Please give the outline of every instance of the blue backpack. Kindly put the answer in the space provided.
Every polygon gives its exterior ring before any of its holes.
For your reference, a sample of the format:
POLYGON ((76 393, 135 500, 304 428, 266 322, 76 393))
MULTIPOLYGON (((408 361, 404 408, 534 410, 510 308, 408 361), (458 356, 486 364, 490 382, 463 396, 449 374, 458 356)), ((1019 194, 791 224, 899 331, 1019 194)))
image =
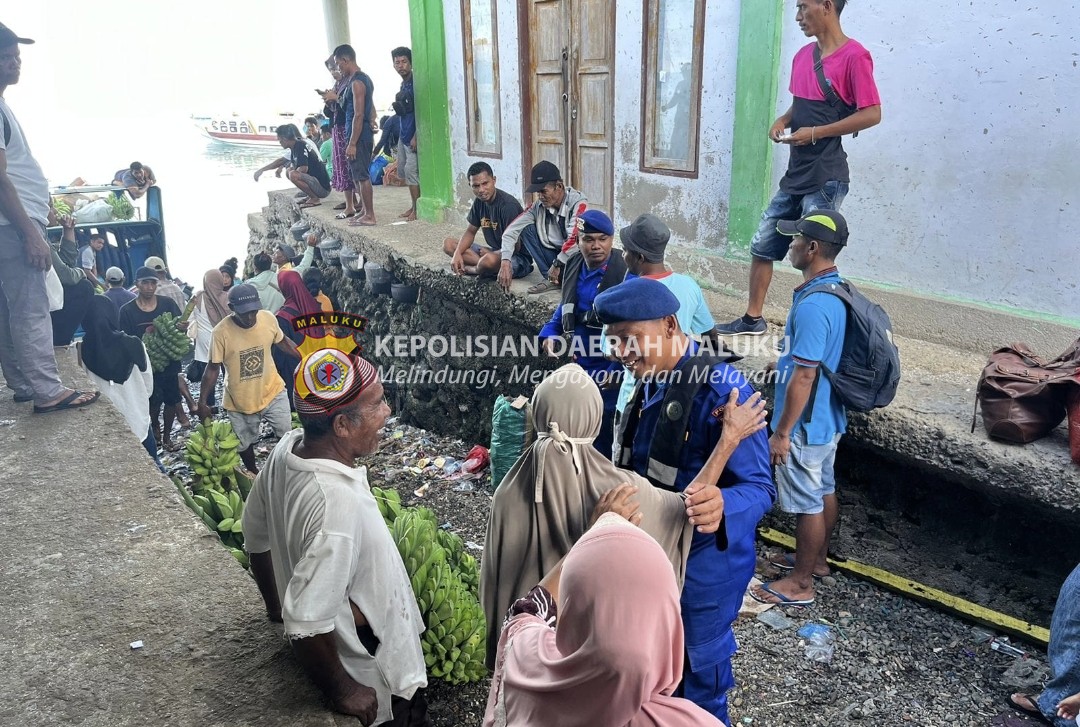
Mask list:
MULTIPOLYGON (((863 412, 887 406, 895 397, 901 373, 898 349, 893 341, 892 324, 883 308, 869 300, 848 281, 842 280, 839 284, 831 283, 815 288, 807 294, 825 293, 833 295, 843 301, 847 310, 846 332, 840 361, 835 371, 831 371, 822 363, 818 369, 827 377, 841 403, 849 410, 863 412)), ((811 400, 816 394, 816 378, 811 400)))

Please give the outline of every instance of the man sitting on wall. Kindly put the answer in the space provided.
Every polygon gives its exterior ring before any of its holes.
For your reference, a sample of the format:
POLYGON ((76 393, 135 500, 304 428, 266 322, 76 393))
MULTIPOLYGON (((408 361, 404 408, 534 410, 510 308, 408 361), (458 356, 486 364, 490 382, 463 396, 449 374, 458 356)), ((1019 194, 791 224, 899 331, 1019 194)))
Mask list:
POLYGON ((318 350, 304 357, 297 374, 293 400, 303 428, 286 433, 271 454, 252 489, 243 514, 243 529, 252 571, 272 622, 284 622, 284 631, 300 664, 339 712, 360 717, 362 724, 425 727, 429 724, 423 689, 426 685, 425 663, 418 635, 425 629, 403 562, 371 494, 365 467, 355 467, 355 460, 378 450, 379 432, 390 413, 376 369, 367 361, 334 348, 318 350))
MULTIPOLYGON (((476 162, 468 169, 467 177, 475 198, 467 218, 468 226, 460 238, 447 237, 444 241, 444 252, 452 257, 451 268, 457 275, 478 275, 492 278, 499 274, 502 260, 501 252, 503 232, 523 211, 520 202, 511 195, 496 187, 496 178, 490 165, 485 162, 476 162), (486 248, 475 242, 477 230, 482 230, 486 248)), ((522 250, 519 242, 511 258, 511 271, 513 279, 524 277, 533 269, 529 255, 522 250)))
POLYGON ((586 209, 587 201, 583 194, 564 184, 559 169, 552 162, 542 161, 533 167, 527 192, 537 194, 537 200, 504 230, 501 251, 502 262, 498 276, 498 283, 508 292, 512 276, 512 259, 520 242, 546 280, 530 288, 527 293, 536 294, 560 288, 560 271, 571 255, 576 254, 578 229, 577 218, 586 209))

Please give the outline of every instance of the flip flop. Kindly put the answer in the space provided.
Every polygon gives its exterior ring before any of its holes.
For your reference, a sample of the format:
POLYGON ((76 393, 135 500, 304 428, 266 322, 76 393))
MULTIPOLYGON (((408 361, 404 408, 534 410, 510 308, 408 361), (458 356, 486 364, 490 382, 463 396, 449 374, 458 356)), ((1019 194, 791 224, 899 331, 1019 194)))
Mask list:
MULTIPOLYGON (((781 558, 781 563, 773 559, 769 559, 768 562, 771 566, 781 571, 790 571, 794 569, 795 565, 795 558, 793 554, 789 553, 785 553, 781 558)), ((812 575, 815 580, 819 580, 829 574, 821 575, 814 573, 812 575)))
POLYGON ((81 397, 90 393, 76 390, 55 404, 43 407, 35 405, 33 410, 35 414, 47 413, 69 409, 80 408, 91 404, 97 401, 100 396, 100 392, 93 392, 92 398, 80 403, 72 403, 81 397))
POLYGON ((342 212, 336 215, 335 214, 335 219, 341 220, 348 219, 356 215, 356 212, 348 213, 342 212))
POLYGON ((756 601, 764 604, 786 606, 807 606, 811 605, 815 602, 815 598, 805 599, 795 599, 773 590, 767 582, 758 586, 761 590, 775 597, 779 601, 773 601, 765 600, 759 597, 752 587, 749 591, 750 596, 756 601))
POLYGON ((361 221, 361 218, 355 218, 347 222, 348 226, 355 226, 372 227, 377 225, 373 222, 367 222, 361 221))
POLYGON ((540 283, 534 285, 527 290, 527 293, 531 295, 539 294, 553 290, 559 290, 560 286, 555 284, 548 280, 545 280, 540 283))
POLYGON ((1045 724, 1052 724, 1037 707, 1036 701, 1031 695, 1016 693, 1028 701, 1029 704, 1036 705, 1034 708, 1026 706, 1014 699, 1014 694, 1008 695, 1005 701, 1009 707, 1029 716, 1036 718, 1045 724))
POLYGON ((336 205, 332 208, 336 211, 338 210, 342 210, 346 209, 346 203, 343 202, 336 205))
POLYGON ((299 209, 304 209, 318 206, 322 206, 320 202, 305 202, 299 205, 299 209))
POLYGON ((33 401, 35 397, 33 394, 24 395, 22 394, 14 394, 14 402, 19 403, 27 403, 33 401))

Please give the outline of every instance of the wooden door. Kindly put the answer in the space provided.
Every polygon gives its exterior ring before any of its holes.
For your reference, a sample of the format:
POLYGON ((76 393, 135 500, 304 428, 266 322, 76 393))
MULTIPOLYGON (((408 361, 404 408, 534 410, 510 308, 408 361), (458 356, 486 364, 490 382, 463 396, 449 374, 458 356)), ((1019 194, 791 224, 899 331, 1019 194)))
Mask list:
POLYGON ((615 0, 525 0, 529 33, 522 41, 522 54, 528 74, 528 96, 523 101, 527 138, 525 161, 526 173, 537 161, 546 160, 556 163, 569 184, 585 194, 590 206, 611 213, 613 205, 613 164, 615 13, 615 0))

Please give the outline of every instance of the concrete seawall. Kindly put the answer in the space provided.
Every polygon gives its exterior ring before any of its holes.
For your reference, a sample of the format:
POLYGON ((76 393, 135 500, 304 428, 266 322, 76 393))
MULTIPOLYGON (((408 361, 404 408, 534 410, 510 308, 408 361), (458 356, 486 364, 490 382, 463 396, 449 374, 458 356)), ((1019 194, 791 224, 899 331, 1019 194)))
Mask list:
MULTIPOLYGON (((903 364, 903 380, 894 404, 871 414, 852 414, 848 445, 937 479, 952 482, 1004 501, 1019 499, 1062 514, 1080 512, 1080 469, 1069 461, 1064 426, 1040 442, 1020 447, 988 440, 979 421, 973 434, 970 430, 975 386, 989 350, 1012 340, 1026 340, 1038 350, 1054 355, 1074 340, 1078 332, 1046 322, 899 293, 866 288, 866 294, 885 305, 895 323, 903 364)), ((371 293, 359 282, 345 278, 340 269, 322 264, 330 289, 346 310, 369 317, 369 342, 381 336, 509 334, 533 336, 549 317, 558 301, 557 294, 524 295, 537 274, 515 283, 507 296, 494 283, 452 275, 442 248, 443 237, 460 235, 463 224, 414 223, 366 228, 349 227, 334 218, 329 206, 299 212, 286 193, 271 193, 269 207, 251 217, 250 254, 270 248, 283 239, 293 243, 288 227, 303 216, 320 235, 331 236, 391 270, 400 281, 421 286, 421 300, 413 307, 371 293)), ((513 367, 538 362, 524 358, 441 358, 426 352, 405 361, 380 351, 374 343, 365 350, 379 365, 495 369, 503 387, 404 385, 396 387, 397 401, 405 418, 431 430, 484 440, 489 434, 491 403, 497 394, 531 393, 529 386, 505 384, 513 367)), ((746 269, 716 258, 685 256, 672 259, 674 269, 687 271, 703 283, 710 308, 719 322, 742 313, 746 269)), ((798 278, 779 264, 766 311, 773 333, 780 335, 788 300, 798 278)), ((378 209, 393 210, 407 199, 401 189, 378 189, 378 209)), ((759 349, 737 364, 751 376, 771 357, 759 349)))

